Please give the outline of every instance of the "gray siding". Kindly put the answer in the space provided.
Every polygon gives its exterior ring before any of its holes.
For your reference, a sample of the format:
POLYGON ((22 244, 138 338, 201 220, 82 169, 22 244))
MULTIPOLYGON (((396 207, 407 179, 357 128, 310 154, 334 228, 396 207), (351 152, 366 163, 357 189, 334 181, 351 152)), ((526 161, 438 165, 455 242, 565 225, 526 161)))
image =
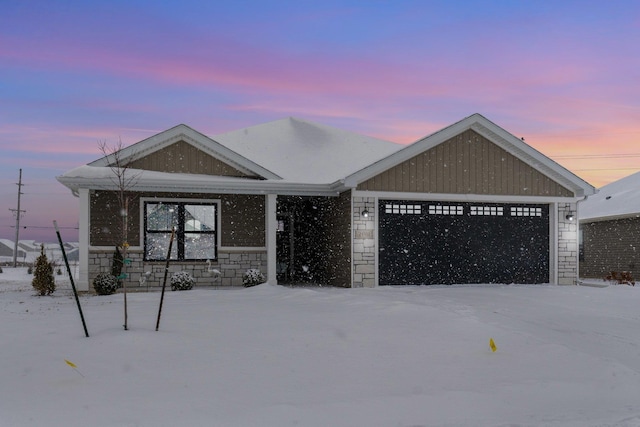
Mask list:
POLYGON ((351 287, 351 215, 351 191, 343 192, 338 198, 330 199, 327 216, 327 227, 328 245, 326 252, 328 260, 327 271, 327 276, 328 284, 334 286, 351 287))
POLYGON ((128 164, 128 167, 137 169, 176 173, 203 174, 220 176, 247 177, 248 175, 221 161, 207 154, 195 147, 183 141, 178 142, 128 164))
MULTIPOLYGON (((131 246, 139 246, 143 244, 140 234, 140 197, 164 199, 178 198, 193 199, 219 199, 221 203, 221 246, 238 247, 265 247, 265 197, 261 195, 227 195, 183 193, 130 193, 128 232, 128 241, 131 246)), ((121 237, 122 223, 120 213, 120 207, 115 192, 101 191, 95 191, 91 194, 90 203, 90 245, 95 246, 113 246, 121 243, 121 237)))
POLYGON ((474 194, 573 197, 572 192, 496 145, 473 130, 468 130, 360 184, 357 190, 465 194, 474 194))

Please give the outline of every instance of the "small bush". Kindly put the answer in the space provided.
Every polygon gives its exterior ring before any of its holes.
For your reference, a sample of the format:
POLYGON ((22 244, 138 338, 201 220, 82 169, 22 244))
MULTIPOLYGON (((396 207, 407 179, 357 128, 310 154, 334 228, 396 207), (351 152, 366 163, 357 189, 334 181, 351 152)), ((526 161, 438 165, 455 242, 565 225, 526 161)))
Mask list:
POLYGON ((3 273, 3 271, 1 267, 0 268, 0 273, 3 273))
POLYGON ((250 287, 258 285, 264 283, 266 280, 264 276, 259 269, 248 269, 243 276, 243 285, 246 287, 250 287))
POLYGON ((98 295, 110 295, 116 292, 119 287, 118 279, 109 273, 99 273, 93 281, 93 286, 95 290, 98 295))
POLYGON ((27 272, 29 275, 33 274, 33 267, 31 266, 29 266, 27 272))
POLYGON ((32 285, 38 293, 38 295, 51 295, 56 289, 52 263, 48 259, 44 251, 44 247, 42 244, 40 256, 36 260, 34 276, 32 281, 32 285))
POLYGON ((177 291, 188 290, 192 289, 195 283, 195 279, 191 275, 191 274, 185 271, 181 271, 173 274, 170 281, 172 291, 177 291))

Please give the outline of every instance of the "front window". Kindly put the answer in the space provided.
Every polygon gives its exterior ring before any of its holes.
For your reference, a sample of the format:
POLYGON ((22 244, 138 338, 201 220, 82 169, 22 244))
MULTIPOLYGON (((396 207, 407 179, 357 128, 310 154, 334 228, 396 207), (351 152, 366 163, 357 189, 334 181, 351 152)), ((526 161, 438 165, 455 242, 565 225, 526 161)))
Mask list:
POLYGON ((170 260, 212 260, 217 258, 217 205, 213 203, 181 202, 166 201, 168 202, 148 202, 144 203, 145 260, 165 260, 169 246, 172 228, 176 229, 170 260))

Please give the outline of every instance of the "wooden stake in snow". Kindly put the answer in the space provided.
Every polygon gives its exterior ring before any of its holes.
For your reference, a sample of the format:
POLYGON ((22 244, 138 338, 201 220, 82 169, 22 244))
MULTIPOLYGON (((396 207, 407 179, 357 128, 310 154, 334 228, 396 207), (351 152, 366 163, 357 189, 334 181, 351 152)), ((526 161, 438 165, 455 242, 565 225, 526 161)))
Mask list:
POLYGON ((90 337, 89 336, 87 328, 81 307, 76 288, 74 282, 73 276, 71 271, 66 253, 59 230, 57 223, 58 222, 54 220, 53 222, 65 263, 69 277, 70 282, 72 287, 76 302, 80 315, 86 337, 90 337))
POLYGON ((168 272, 172 247, 173 242, 175 234, 175 227, 173 227, 172 232, 170 238, 168 253, 167 253, 165 269, 163 282, 161 294, 161 298, 159 308, 157 319, 156 327, 156 331, 158 331, 159 327, 162 308, 165 291, 168 272))

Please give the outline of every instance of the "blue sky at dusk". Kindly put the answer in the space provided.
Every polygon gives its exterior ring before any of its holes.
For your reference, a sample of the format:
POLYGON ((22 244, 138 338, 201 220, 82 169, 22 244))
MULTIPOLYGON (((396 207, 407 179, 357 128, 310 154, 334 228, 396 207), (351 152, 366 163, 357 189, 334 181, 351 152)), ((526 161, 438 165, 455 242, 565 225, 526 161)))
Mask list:
POLYGON ((62 227, 64 240, 77 240, 78 201, 54 177, 100 157, 98 141, 128 145, 183 122, 208 136, 291 116, 406 144, 478 112, 597 187, 640 170, 640 2, 634 0, 608 1, 281 1, 109 1, 3 0, 0 22, 0 238, 14 239, 18 173, 23 168, 22 222, 21 239, 56 241, 51 225, 54 218, 62 227))

